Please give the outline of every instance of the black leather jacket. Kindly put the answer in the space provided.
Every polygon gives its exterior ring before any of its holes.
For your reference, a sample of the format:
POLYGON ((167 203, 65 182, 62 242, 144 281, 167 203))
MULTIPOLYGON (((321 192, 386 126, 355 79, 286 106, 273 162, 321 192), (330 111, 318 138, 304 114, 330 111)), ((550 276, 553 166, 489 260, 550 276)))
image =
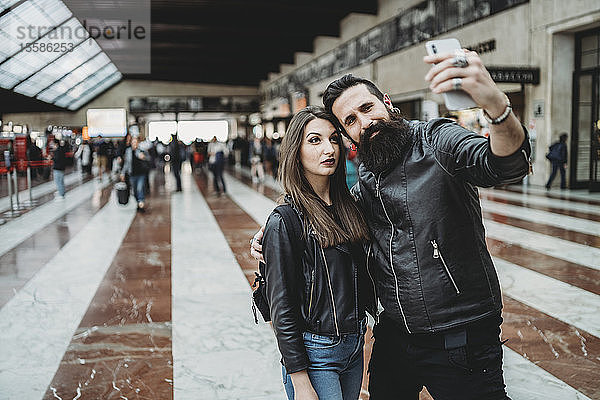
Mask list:
POLYGON ((268 218, 263 237, 266 289, 274 329, 278 344, 287 372, 292 373, 306 369, 309 365, 303 338, 304 331, 323 335, 338 336, 345 334, 358 332, 360 322, 365 316, 365 309, 374 314, 375 307, 374 283, 366 273, 366 255, 362 244, 346 244, 323 249, 310 231, 306 239, 302 259, 298 260, 294 258, 290 233, 293 227, 287 229, 282 216, 274 211, 268 218))
POLYGON ((378 297, 388 316, 409 333, 432 333, 467 324, 497 313, 503 308, 498 278, 486 245, 477 186, 487 187, 520 180, 528 171, 530 147, 527 137, 515 154, 505 157, 497 157, 491 152, 488 139, 473 133, 446 119, 438 119, 428 122, 411 122, 412 144, 402 160, 377 177, 361 165, 359 169, 359 180, 352 193, 359 199, 372 232, 374 259, 370 271, 376 282, 378 297))

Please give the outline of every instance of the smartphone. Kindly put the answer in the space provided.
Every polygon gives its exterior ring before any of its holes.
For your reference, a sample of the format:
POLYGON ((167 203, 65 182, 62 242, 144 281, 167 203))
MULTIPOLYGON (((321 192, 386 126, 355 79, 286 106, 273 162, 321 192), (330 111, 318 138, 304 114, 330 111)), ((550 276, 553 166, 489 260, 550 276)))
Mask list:
MULTIPOLYGON (((462 90, 454 90, 443 93, 445 103, 447 110, 460 110, 478 107, 478 106, 474 101, 469 94, 462 90)), ((458 40, 454 38, 445 39, 429 41, 425 44, 428 55, 451 53, 462 48, 458 40)))

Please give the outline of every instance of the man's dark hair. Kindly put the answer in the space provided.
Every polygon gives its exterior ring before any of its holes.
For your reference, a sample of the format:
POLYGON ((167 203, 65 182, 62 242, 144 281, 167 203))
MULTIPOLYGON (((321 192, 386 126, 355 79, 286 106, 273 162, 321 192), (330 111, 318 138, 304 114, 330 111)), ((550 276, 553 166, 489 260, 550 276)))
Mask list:
POLYGON ((562 133, 559 138, 560 142, 566 142, 568 137, 568 134, 566 133, 562 133))
POLYGON ((377 87, 374 83, 366 79, 356 77, 350 74, 348 74, 330 83, 323 94, 323 103, 325 108, 328 113, 333 114, 332 109, 333 104, 341 95, 345 90, 363 83, 370 93, 374 95, 383 102, 384 95, 377 87))

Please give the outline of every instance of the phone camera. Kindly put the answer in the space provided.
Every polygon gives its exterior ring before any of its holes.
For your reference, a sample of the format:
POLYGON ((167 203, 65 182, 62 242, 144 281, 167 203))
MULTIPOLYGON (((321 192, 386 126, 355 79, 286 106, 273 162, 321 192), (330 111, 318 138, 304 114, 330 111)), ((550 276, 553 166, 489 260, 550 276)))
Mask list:
POLYGON ((433 43, 432 48, 432 52, 435 54, 437 54, 437 49, 435 45, 433 43))

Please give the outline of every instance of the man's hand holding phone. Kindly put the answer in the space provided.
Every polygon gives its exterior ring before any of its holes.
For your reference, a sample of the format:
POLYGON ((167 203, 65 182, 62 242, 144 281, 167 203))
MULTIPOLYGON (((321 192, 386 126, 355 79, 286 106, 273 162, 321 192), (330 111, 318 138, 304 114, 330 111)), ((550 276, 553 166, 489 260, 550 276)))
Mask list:
POLYGON ((431 41, 426 44, 429 55, 424 57, 425 62, 433 65, 424 78, 430 82, 430 89, 435 93, 445 94, 446 104, 449 109, 462 109, 478 106, 487 111, 489 115, 496 116, 502 114, 506 105, 506 101, 504 95, 496 85, 476 52, 465 49, 460 49, 460 45, 456 39, 445 39, 447 40, 431 41), (469 104, 468 98, 458 98, 465 93, 472 99, 473 103, 469 104), (462 90, 464 93, 458 92, 462 90))
POLYGON ((486 69, 477 53, 464 49, 460 49, 460 43, 455 39, 445 39, 427 42, 426 47, 429 54, 424 57, 424 62, 434 65, 426 75, 425 80, 429 81, 432 92, 443 94, 448 109, 455 110, 477 106, 483 109, 484 115, 490 124, 490 144, 492 152, 497 156, 504 157, 512 154, 520 148, 526 136, 521 124, 512 112, 510 103, 507 97, 497 86, 486 69))

